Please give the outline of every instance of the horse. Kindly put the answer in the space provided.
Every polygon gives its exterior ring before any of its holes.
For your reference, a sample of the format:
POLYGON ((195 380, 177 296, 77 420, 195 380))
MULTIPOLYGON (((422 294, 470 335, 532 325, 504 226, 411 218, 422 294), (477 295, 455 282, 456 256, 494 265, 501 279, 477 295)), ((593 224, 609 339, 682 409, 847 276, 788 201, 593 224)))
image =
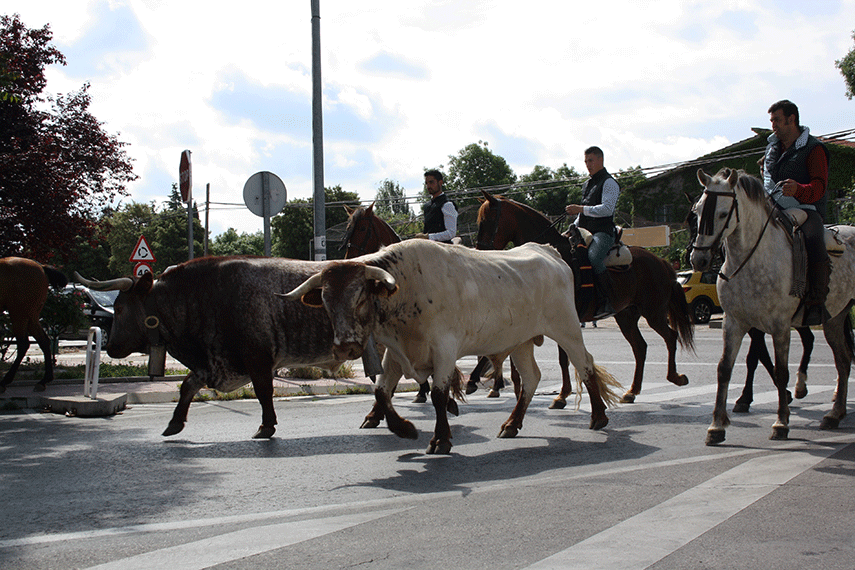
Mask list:
POLYGON ((391 226, 373 213, 374 202, 369 207, 363 207, 351 208, 346 205, 344 206, 349 216, 347 224, 343 243, 341 248, 346 249, 345 259, 349 259, 369 253, 377 252, 382 246, 400 242, 401 239, 391 226))
POLYGON ((32 260, 18 257, 8 257, 0 259, 0 311, 8 312, 16 342, 16 358, 0 383, 0 393, 5 392, 6 388, 13 380, 18 369, 30 346, 29 336, 34 337, 44 355, 45 369, 44 378, 34 386, 34 391, 39 392, 44 391, 47 383, 51 382, 54 376, 53 359, 50 340, 39 322, 39 317, 47 298, 49 285, 60 289, 68 283, 66 276, 58 270, 50 266, 40 264, 32 260))
MULTIPOLYGON (((803 300, 798 296, 800 283, 793 276, 794 259, 800 258, 794 252, 792 235, 777 218, 778 209, 768 197, 760 180, 741 171, 724 168, 711 177, 700 168, 696 175, 704 191, 692 208, 698 217, 698 232, 693 243, 691 262, 694 270, 706 270, 719 246, 724 245, 726 256, 717 283, 719 298, 726 315, 723 330, 723 352, 717 368, 717 389, 712 422, 707 431, 706 445, 717 445, 725 440, 725 432, 730 423, 726 408, 727 391, 734 363, 744 336, 752 327, 771 335, 774 348, 774 381, 778 394, 777 418, 773 425, 770 440, 786 440, 789 434, 788 367, 791 327, 801 326, 804 309, 803 300)), ((838 375, 832 408, 822 419, 819 429, 836 429, 845 415, 849 372, 855 349, 850 315, 855 287, 855 226, 832 226, 832 230, 840 251, 833 256, 829 290, 825 307, 830 317, 821 326, 833 354, 838 375)))
MULTIPOLYGON (((614 316, 623 335, 631 346, 636 362, 632 386, 622 397, 621 403, 632 403, 641 391, 647 345, 638 328, 638 321, 642 315, 649 324, 665 341, 668 352, 668 366, 667 379, 678 387, 688 384, 687 376, 677 373, 675 357, 677 341, 685 349, 694 350, 694 329, 685 295, 674 270, 668 262, 640 247, 629 247, 633 259, 628 268, 621 270, 609 268, 614 290, 613 307, 618 311, 614 316)), ((574 248, 567 236, 562 235, 543 214, 524 204, 483 191, 484 199, 478 211, 478 231, 477 248, 482 249, 503 249, 511 242, 518 245, 531 241, 550 244, 556 247, 568 263, 573 263, 574 248)), ((562 370, 562 389, 549 408, 564 408, 571 388, 566 355, 559 351, 559 359, 562 370)), ((577 307, 581 322, 593 321, 596 299, 590 294, 577 296, 577 307)))

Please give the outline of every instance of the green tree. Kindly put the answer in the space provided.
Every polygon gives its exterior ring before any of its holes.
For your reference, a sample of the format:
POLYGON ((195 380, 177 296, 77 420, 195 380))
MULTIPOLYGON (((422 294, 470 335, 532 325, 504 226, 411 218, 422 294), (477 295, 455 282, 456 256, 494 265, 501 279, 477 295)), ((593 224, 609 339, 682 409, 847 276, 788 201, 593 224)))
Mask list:
MULTIPOLYGON (((846 93, 847 98, 851 100, 855 94, 855 47, 852 47, 844 57, 835 61, 835 65, 839 70, 844 79, 847 88, 846 93)), ((855 41, 855 32, 853 32, 852 37, 855 41)))
MULTIPOLYGON (((314 215, 312 207, 313 199, 296 199, 289 202, 283 211, 271 220, 271 252, 274 256, 288 258, 309 260, 312 253, 310 244, 314 237, 314 215)), ((343 191, 339 184, 331 188, 325 188, 325 223, 328 234, 332 227, 346 224, 348 216, 342 204, 354 206, 359 205, 359 198, 356 193, 343 191)), ((333 242, 327 241, 327 259, 341 259, 344 253, 339 251, 337 243, 333 248, 333 242)))
MULTIPOLYGON (((157 275, 169 266, 185 262, 189 259, 187 232, 187 205, 182 202, 177 184, 173 184, 169 198, 164 207, 154 219, 147 240, 157 261, 153 270, 157 275)), ((194 258, 201 257, 203 253, 204 243, 204 229, 201 224, 195 204, 192 209, 194 258)))
POLYGON ((412 211, 406 200, 405 190, 398 183, 390 179, 386 179, 381 182, 375 197, 376 201, 374 211, 378 216, 385 219, 396 218, 408 218, 412 216, 412 211))
POLYGON ((555 170, 541 165, 536 165, 531 173, 520 177, 520 186, 525 187, 525 193, 521 200, 533 208, 549 216, 563 215, 566 204, 577 203, 581 200, 581 182, 582 178, 573 167, 569 167, 565 164, 555 170))
POLYGON ((468 189, 510 186, 516 182, 517 177, 504 158, 493 153, 488 147, 488 143, 479 139, 478 143, 471 143, 459 151, 457 155, 449 156, 448 176, 444 178, 447 191, 460 191, 468 189))
POLYGON ((219 256, 238 255, 255 255, 260 256, 264 255, 264 235, 262 230, 251 234, 244 232, 239 235, 234 228, 230 228, 213 239, 209 249, 211 255, 219 256))
POLYGON ((617 224, 622 225, 631 226, 635 215, 634 188, 646 180, 645 176, 640 165, 621 170, 613 176, 620 186, 621 190, 616 206, 615 219, 617 224))
POLYGON ((49 26, 34 30, 27 29, 17 15, 11 17, 0 15, 0 60, 4 66, 0 104, 0 256, 22 255, 46 261, 58 252, 73 251, 67 247, 79 236, 85 240, 92 238, 102 212, 120 195, 127 195, 125 184, 135 179, 130 159, 124 150, 125 144, 103 130, 102 125, 89 111, 90 99, 87 83, 78 91, 54 97, 41 94, 46 85, 45 68, 53 64, 65 64, 65 57, 51 44, 52 36, 49 26))
POLYGON ((131 274, 133 268, 129 260, 140 236, 146 236, 147 241, 153 237, 151 229, 156 213, 155 205, 131 202, 111 215, 108 222, 111 228, 108 237, 108 242, 111 253, 108 265, 111 276, 126 276, 131 274))

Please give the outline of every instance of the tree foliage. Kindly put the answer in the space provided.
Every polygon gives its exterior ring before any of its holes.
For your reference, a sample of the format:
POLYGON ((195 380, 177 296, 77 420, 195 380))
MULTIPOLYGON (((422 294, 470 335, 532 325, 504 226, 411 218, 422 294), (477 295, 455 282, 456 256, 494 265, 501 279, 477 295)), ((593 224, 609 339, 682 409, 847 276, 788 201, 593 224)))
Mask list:
MULTIPOLYGON (((273 256, 309 260, 313 252, 310 244, 314 236, 313 199, 298 199, 289 202, 283 211, 271 220, 271 252, 273 256)), ((354 206, 359 204, 358 193, 343 191, 339 184, 331 188, 324 188, 326 203, 346 203, 354 206)), ((335 226, 346 223, 348 215, 343 206, 325 207, 325 223, 327 230, 335 226)), ((340 259, 344 255, 328 241, 327 246, 327 259, 340 259)))
POLYGON ((390 179, 386 179, 381 182, 376 194, 374 212, 383 219, 394 218, 405 218, 412 216, 412 211, 406 200, 405 190, 398 183, 390 179))
POLYGON ((264 255, 264 235, 262 230, 251 234, 246 232, 239 234, 233 227, 229 229, 215 237, 213 239, 209 249, 210 254, 216 256, 241 255, 256 255, 260 256, 264 255))
POLYGON ((0 256, 21 255, 44 261, 59 253, 74 250, 66 247, 77 239, 92 240, 97 232, 96 221, 119 195, 127 195, 125 185, 134 179, 131 162, 118 138, 105 132, 101 123, 88 111, 90 100, 87 83, 77 91, 65 95, 49 96, 42 94, 46 84, 45 66, 65 63, 65 57, 51 44, 52 34, 48 25, 40 29, 29 30, 16 15, 0 17, 0 59, 5 67, 2 90, 8 95, 0 100, 0 256))
MULTIPOLYGON (((459 151, 457 155, 449 156, 448 174, 445 178, 445 186, 447 191, 460 191, 465 189, 488 188, 498 186, 507 186, 516 182, 517 176, 504 158, 493 153, 488 147, 488 143, 479 139, 478 143, 471 143, 459 151)), ((477 195, 472 197, 458 200, 458 209, 469 204, 477 204, 477 195)))
POLYGON ((520 177, 520 183, 526 190, 521 200, 533 208, 549 216, 555 216, 564 213, 564 209, 567 204, 577 203, 582 199, 581 184, 584 179, 573 167, 569 167, 565 164, 556 169, 540 165, 536 165, 531 173, 520 177))
MULTIPOLYGON (((846 93, 847 98, 851 100, 855 94, 855 47, 852 47, 844 57, 835 61, 835 65, 839 70, 844 79, 847 88, 846 93)), ((852 37, 855 41, 855 32, 853 32, 852 37)))

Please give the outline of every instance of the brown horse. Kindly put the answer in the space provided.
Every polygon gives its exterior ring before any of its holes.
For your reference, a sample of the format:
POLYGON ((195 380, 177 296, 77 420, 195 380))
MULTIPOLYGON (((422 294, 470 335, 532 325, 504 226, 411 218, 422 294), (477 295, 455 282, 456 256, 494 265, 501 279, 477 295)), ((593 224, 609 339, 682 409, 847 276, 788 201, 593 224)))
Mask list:
MULTIPOLYGON (((631 345, 636 362, 632 387, 623 395, 622 402, 630 404, 641 391, 647 345, 638 328, 638 321, 642 315, 651 327, 664 339, 668 352, 668 365, 667 380, 680 387, 688 383, 686 376, 676 372, 675 356, 677 343, 692 351, 694 347, 694 330, 684 292, 676 279, 676 273, 668 262, 640 247, 630 247, 633 258, 630 266, 623 270, 610 269, 614 293, 612 304, 617 311, 615 318, 623 335, 631 345)), ((543 214, 523 204, 482 191, 485 197, 478 214, 479 225, 477 247, 481 249, 504 249, 510 242, 519 245, 531 241, 550 244, 557 248, 567 262, 572 262, 573 247, 568 238, 560 234, 543 214)), ((570 390, 567 356, 559 352, 563 384, 561 392, 550 407, 563 408, 570 390)), ((596 308, 594 295, 578 295, 577 308, 581 322, 591 321, 596 308)))
POLYGON ((32 260, 15 257, 0 258, 0 311, 8 312, 17 345, 16 358, 0 384, 0 393, 5 392, 6 386, 11 383, 20 365, 30 346, 29 336, 34 337, 43 353, 45 364, 45 374, 42 380, 36 384, 34 391, 39 392, 44 391, 47 383, 53 380, 53 358, 49 338, 39 322, 39 317, 47 297, 49 285, 58 288, 64 287, 68 282, 66 276, 51 266, 44 266, 32 260))
POLYGON ((374 202, 366 208, 361 206, 354 209, 347 206, 344 206, 349 215, 346 231, 342 248, 346 248, 345 259, 349 259, 369 253, 377 252, 382 246, 400 242, 401 239, 388 223, 373 214, 374 202))

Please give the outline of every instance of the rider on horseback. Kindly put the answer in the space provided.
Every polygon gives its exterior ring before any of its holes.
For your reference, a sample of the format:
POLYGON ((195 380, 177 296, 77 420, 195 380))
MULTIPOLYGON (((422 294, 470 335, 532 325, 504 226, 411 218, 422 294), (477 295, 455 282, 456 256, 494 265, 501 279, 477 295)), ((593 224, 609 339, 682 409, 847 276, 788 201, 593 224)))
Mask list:
POLYGON ((829 153, 825 146, 809 133, 809 129, 799 125, 799 111, 795 104, 785 99, 772 105, 769 110, 773 133, 768 138, 763 165, 763 177, 765 190, 783 209, 796 208, 804 210, 808 220, 801 225, 808 259, 808 277, 809 285, 805 300, 805 325, 821 324, 825 319, 824 305, 828 292, 830 264, 824 241, 824 223, 827 201, 826 192, 828 180, 829 153))
POLYGON ((598 306, 593 317, 600 320, 616 313, 611 304, 612 290, 611 280, 605 266, 605 259, 617 236, 614 221, 614 211, 620 191, 619 185, 604 167, 604 153, 598 146, 593 146, 585 150, 584 157, 585 164, 591 176, 585 183, 582 189, 583 193, 582 204, 571 204, 566 206, 565 210, 569 215, 578 214, 575 225, 588 230, 593 237, 588 249, 588 255, 593 271, 598 300, 598 306))

